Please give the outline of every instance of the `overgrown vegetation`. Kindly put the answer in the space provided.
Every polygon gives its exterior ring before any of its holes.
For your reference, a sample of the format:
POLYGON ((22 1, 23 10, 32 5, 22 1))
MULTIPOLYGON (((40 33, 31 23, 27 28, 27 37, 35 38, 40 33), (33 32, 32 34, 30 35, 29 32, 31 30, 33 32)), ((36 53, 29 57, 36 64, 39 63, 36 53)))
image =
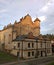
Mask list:
POLYGON ((3 63, 7 62, 16 61, 17 59, 17 57, 7 54, 9 53, 1 52, 0 50, 0 64, 3 63))
POLYGON ((47 39, 53 40, 54 39, 54 35, 52 34, 45 34, 47 35, 42 35, 43 38, 49 38, 47 39))
POLYGON ((52 63, 46 64, 49 65, 54 65, 54 62, 50 62, 52 63))

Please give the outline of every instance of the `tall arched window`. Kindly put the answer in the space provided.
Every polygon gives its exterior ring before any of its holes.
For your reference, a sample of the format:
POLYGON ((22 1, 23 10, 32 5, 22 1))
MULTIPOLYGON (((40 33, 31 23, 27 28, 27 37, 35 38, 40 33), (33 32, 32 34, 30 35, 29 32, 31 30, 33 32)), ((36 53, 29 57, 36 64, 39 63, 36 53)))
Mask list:
POLYGON ((28 48, 30 48, 30 43, 28 43, 28 48))

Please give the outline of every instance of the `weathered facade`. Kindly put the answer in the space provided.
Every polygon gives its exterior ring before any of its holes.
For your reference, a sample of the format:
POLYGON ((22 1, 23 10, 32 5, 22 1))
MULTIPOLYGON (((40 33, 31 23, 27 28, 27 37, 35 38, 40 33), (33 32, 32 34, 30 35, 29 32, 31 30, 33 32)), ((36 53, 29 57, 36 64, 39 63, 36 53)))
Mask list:
POLYGON ((32 32, 34 36, 39 36, 40 34, 40 21, 37 17, 36 20, 33 22, 30 15, 26 15, 25 17, 20 19, 20 22, 17 23, 16 21, 14 25, 14 30, 17 31, 16 33, 18 37, 20 35, 25 35, 31 32, 32 32))
POLYGON ((38 56, 38 57, 43 56, 51 55, 52 53, 52 48, 50 40, 46 40, 45 42, 45 40, 40 38, 39 35, 40 37, 40 21, 37 17, 34 22, 32 20, 30 15, 26 15, 23 19, 22 17, 19 22, 14 21, 16 22, 12 25, 13 24, 10 24, 5 27, 4 28, 4 29, 0 31, 0 50, 5 50, 10 53, 16 56, 24 58, 34 58, 38 56), (39 39, 36 39, 37 38, 39 39))
MULTIPOLYGON (((8 49, 9 45, 12 41, 12 27, 9 28, 1 31, 0 40, 1 47, 5 49, 8 49)), ((10 48, 9 47, 9 49, 10 49, 10 48)))
POLYGON ((13 49, 11 53, 12 54, 16 56, 18 56, 18 58, 25 58, 23 59, 30 58, 41 57, 45 56, 52 55, 52 50, 51 41, 50 40, 40 39, 33 38, 27 37, 26 39, 26 36, 21 36, 19 37, 14 40, 13 39, 12 47, 13 49))

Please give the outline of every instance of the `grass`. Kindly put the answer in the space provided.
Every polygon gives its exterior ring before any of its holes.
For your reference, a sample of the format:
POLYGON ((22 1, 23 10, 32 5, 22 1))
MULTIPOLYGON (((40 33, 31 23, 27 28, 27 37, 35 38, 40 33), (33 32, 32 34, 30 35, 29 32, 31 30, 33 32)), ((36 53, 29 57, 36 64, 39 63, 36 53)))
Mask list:
POLYGON ((50 62, 52 63, 46 64, 49 65, 54 65, 54 62, 50 62))
POLYGON ((17 61, 17 57, 11 55, 7 53, 3 52, 0 51, 0 64, 3 63, 14 61, 17 61))

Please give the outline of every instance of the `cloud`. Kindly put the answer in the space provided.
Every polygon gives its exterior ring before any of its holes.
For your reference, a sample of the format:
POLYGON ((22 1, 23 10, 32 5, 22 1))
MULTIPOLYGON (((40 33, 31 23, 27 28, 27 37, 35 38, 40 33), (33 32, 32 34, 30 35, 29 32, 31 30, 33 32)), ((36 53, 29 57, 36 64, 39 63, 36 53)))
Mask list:
POLYGON ((6 0, 0 0, 0 3, 2 3, 6 0))
POLYGON ((50 10, 51 12, 53 5, 54 7, 54 0, 50 0, 38 11, 44 13, 48 13, 49 12, 50 14, 50 10))
POLYGON ((19 20, 21 17, 26 15, 26 13, 29 13, 32 17, 33 22, 36 18, 37 17, 39 17, 41 21, 41 33, 45 34, 43 33, 47 34, 45 33, 50 33, 54 31, 52 31, 54 27, 54 0, 0 0, 0 16, 2 16, 2 18, 0 18, 0 20, 2 23, 3 24, 8 24, 10 20, 11 22, 11 23, 15 20, 19 20), (6 23, 3 22, 8 22, 6 23), (7 12, 7 13, 6 14, 6 12, 7 12), (2 15, 2 13, 3 13, 3 14, 2 15), (37 15, 37 16, 36 17, 36 15, 37 15))
POLYGON ((41 21, 42 22, 46 20, 46 16, 42 16, 38 17, 41 21))
POLYGON ((42 23, 41 21, 41 33, 44 34, 50 33, 54 33, 54 29, 53 31, 54 27, 54 0, 49 0, 39 11, 39 15, 42 19, 42 15, 44 20, 43 21, 42 23))
POLYGON ((1 8, 0 13, 4 13, 8 11, 6 9, 2 9, 1 8))
POLYGON ((42 7, 40 11, 47 12, 48 8, 48 6, 46 5, 43 7, 42 7))
POLYGON ((3 26, 1 23, 0 26, 3 26))
POLYGON ((0 0, 0 3, 5 4, 7 3, 7 0, 0 0))
POLYGON ((5 4, 7 4, 13 2, 15 0, 11 1, 13 0, 0 0, 0 3, 5 4))

